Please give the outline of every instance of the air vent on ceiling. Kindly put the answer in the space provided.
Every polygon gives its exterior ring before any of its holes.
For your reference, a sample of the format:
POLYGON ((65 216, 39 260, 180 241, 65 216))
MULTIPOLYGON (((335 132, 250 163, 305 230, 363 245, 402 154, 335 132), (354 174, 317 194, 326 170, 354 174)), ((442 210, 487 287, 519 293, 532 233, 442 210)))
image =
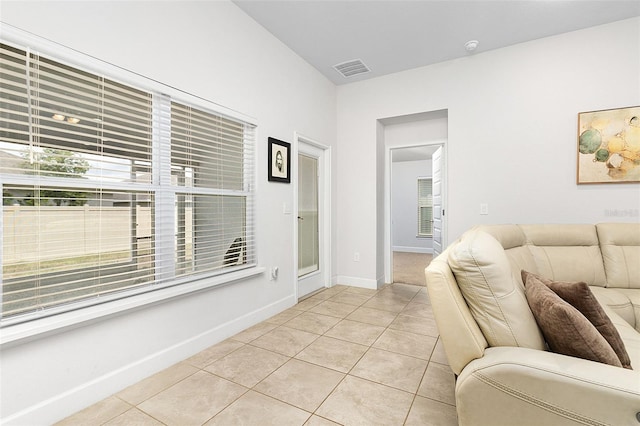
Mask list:
POLYGON ((356 59, 334 65, 334 69, 338 72, 345 77, 349 77, 370 72, 370 70, 360 59, 356 59))

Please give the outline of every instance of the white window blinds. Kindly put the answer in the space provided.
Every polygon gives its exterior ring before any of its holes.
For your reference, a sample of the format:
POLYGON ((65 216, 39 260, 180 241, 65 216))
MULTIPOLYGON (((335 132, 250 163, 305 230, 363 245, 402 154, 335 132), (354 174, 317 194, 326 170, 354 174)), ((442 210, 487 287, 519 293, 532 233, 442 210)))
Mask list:
POLYGON ((418 178, 418 236, 432 236, 433 231, 432 228, 433 224, 432 219, 433 202, 432 197, 432 178, 418 178))
POLYGON ((171 172, 173 184, 179 187, 176 191, 176 267, 178 276, 196 271, 212 271, 243 264, 254 257, 254 236, 251 217, 246 214, 253 210, 249 177, 253 167, 252 144, 247 143, 247 138, 253 139, 252 131, 241 123, 178 103, 173 102, 171 106, 171 172))
POLYGON ((5 44, 0 44, 0 181, 3 190, 2 265, 2 288, 1 319, 29 318, 29 313, 66 310, 182 282, 175 279, 196 274, 218 274, 255 264, 252 209, 253 153, 253 126, 201 108, 173 101, 167 96, 134 87, 5 44))

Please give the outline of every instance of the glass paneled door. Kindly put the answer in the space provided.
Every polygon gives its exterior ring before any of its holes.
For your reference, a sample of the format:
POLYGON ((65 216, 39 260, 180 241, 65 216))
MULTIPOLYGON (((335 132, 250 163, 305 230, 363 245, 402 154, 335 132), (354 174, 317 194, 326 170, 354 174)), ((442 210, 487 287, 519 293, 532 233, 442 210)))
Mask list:
POLYGON ((318 159, 300 153, 299 158, 299 199, 298 220, 298 276, 299 278, 319 270, 319 236, 318 213, 318 159))
POLYGON ((298 159, 298 209, 297 213, 298 237, 298 299, 325 287, 325 272, 322 267, 323 263, 323 199, 322 166, 324 151, 312 145, 300 141, 298 159))

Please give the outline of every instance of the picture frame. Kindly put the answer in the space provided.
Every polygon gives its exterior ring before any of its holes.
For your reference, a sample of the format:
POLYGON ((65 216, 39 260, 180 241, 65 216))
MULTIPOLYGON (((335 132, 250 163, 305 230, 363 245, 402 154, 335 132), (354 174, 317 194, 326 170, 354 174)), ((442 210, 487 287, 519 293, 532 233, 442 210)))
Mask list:
POLYGON ((268 137, 268 181, 274 182, 289 183, 291 182, 291 177, 290 173, 291 169, 291 144, 271 137, 268 137))
POLYGON ((640 105, 620 108, 585 112, 578 113, 577 173, 577 184, 630 183, 640 183, 640 105))

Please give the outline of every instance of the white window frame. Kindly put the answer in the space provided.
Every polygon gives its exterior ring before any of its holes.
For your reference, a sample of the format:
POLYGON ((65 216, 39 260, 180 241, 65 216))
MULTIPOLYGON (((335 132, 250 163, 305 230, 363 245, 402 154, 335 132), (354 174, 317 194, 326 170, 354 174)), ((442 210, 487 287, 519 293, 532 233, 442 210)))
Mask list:
MULTIPOLYGON (((174 279, 167 283, 155 285, 151 291, 145 288, 128 292, 125 297, 117 297, 107 303, 79 305, 73 311, 67 308, 51 309, 45 312, 30 313, 27 320, 14 321, 10 319, 2 323, 2 331, 0 335, 0 346, 8 343, 58 330, 62 328, 93 320, 197 291, 231 283, 264 273, 266 268, 259 266, 256 253, 254 253, 254 266, 219 275, 207 276, 190 276, 174 279)), ((153 80, 141 75, 23 31, 5 23, 0 23, 1 42, 22 49, 28 46, 31 51, 88 72, 109 77, 122 83, 157 94, 170 97, 174 101, 183 103, 246 123, 253 128, 257 127, 257 120, 254 118, 153 80)), ((252 180, 245 183, 247 189, 255 193, 255 165, 251 164, 253 171, 252 180)), ((165 135, 154 135, 153 144, 159 143, 165 135)), ((255 212, 248 212, 247 221, 254 222, 255 212)), ((0 215, 0 226, 2 226, 2 215, 0 215)), ((0 178, 0 184, 6 184, 0 178)), ((0 243, 0 255, 3 247, 0 243)))

